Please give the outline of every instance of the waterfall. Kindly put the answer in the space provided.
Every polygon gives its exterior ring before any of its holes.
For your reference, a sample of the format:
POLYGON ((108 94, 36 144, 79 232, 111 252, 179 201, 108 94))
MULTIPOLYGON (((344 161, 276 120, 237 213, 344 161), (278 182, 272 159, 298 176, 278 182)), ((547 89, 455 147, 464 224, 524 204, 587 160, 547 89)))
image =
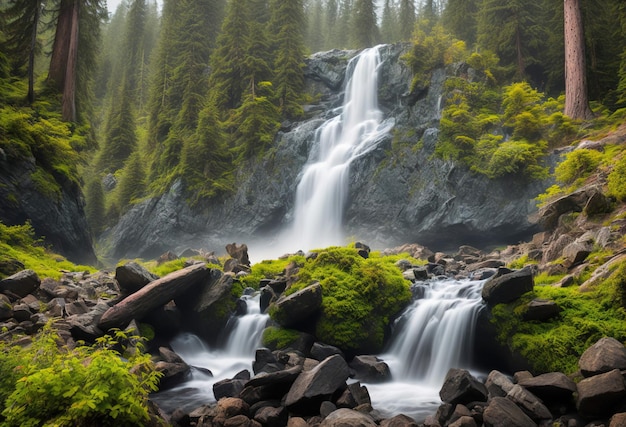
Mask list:
POLYGON ((419 296, 396 322, 387 352, 379 357, 388 363, 394 380, 388 383, 367 385, 375 408, 382 408, 390 414, 405 413, 412 415, 417 419, 426 414, 432 413, 440 403, 438 393, 450 368, 471 369, 475 326, 478 315, 483 305, 481 294, 484 281, 455 280, 447 279, 427 281, 416 285, 415 291, 419 296))
POLYGON ((349 63, 348 70, 353 70, 347 85, 343 106, 337 115, 320 126, 315 132, 315 143, 297 186, 291 234, 303 249, 345 244, 342 226, 344 208, 348 196, 349 174, 350 165, 354 160, 376 148, 382 137, 387 134, 393 125, 393 120, 382 121, 382 112, 378 109, 377 84, 378 68, 380 61, 379 46, 364 50, 349 63))
POLYGON ((227 339, 221 348, 212 349, 196 335, 189 333, 183 333, 174 338, 170 344, 173 350, 188 364, 193 367, 191 379, 179 386, 172 389, 157 393, 151 397, 167 412, 179 407, 191 410, 205 404, 215 402, 215 398, 212 389, 214 383, 227 378, 231 378, 244 369, 251 370, 256 350, 259 346, 262 334, 269 316, 260 312, 260 296, 257 292, 256 296, 243 296, 247 307, 247 313, 242 316, 233 316, 229 321, 225 330, 227 339), (205 370, 209 370, 213 376, 207 375, 205 370))

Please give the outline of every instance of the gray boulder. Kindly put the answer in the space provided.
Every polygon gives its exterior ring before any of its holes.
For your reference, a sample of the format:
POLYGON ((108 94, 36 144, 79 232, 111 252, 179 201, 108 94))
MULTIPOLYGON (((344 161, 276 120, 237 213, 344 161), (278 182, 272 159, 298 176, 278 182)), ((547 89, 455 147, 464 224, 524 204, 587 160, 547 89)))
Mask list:
POLYGON ((520 380, 519 384, 541 399, 546 402, 567 402, 571 400, 574 392, 576 391, 576 384, 568 377, 564 374, 559 372, 551 372, 520 380))
POLYGON ((561 311, 561 309, 554 301, 536 298, 531 301, 527 304, 527 309, 523 316, 524 320, 529 321, 545 321, 558 316, 561 311))
POLYGON ((581 380, 577 385, 578 396, 577 403, 577 407, 580 414, 584 417, 589 419, 596 418, 604 418, 609 416, 618 411, 620 407, 618 404, 624 405, 624 399, 626 399, 626 388, 623 377, 618 368, 614 370, 581 380))
POLYGON ((4 279, 0 280, 0 293, 4 293, 22 298, 36 290, 39 286, 41 282, 38 276, 33 270, 27 269, 14 274, 4 279))
POLYGON ((479 381, 466 370, 453 368, 448 371, 439 395, 442 401, 454 405, 459 404, 466 404, 473 401, 486 401, 488 396, 487 389, 484 384, 479 381))
POLYGON ((525 293, 533 290, 534 282, 532 272, 530 268, 526 267, 525 268, 495 277, 488 279, 482 290, 482 298, 486 301, 488 305, 493 306, 500 303, 506 303, 514 301, 525 293))
POLYGON ((153 281, 158 279, 158 276, 151 273, 142 266, 133 261, 131 261, 117 267, 115 273, 115 278, 119 284, 120 290, 126 294, 130 294, 136 292, 144 286, 153 281))
POLYGON ((383 361, 375 356, 369 355, 361 355, 353 357, 349 364, 350 368, 355 371, 355 377, 365 382, 370 383, 384 382, 391 378, 391 372, 389 366, 383 361))
POLYGON ((626 370, 626 347, 614 338, 609 337, 602 338, 586 350, 579 359, 579 367, 583 376, 588 377, 602 373, 608 372, 614 369, 626 370))
POLYGON ((311 370, 300 373, 285 397, 285 405, 292 411, 298 413, 314 413, 319 410, 319 406, 323 400, 327 400, 331 396, 339 389, 344 386, 350 372, 347 364, 341 356, 335 355, 325 360, 311 370))
POLYGON ((378 425, 376 423, 371 416, 355 410, 344 408, 340 408, 333 412, 324 419, 320 425, 320 427, 374 427, 378 425))
POLYGON ((549 410, 540 399, 518 384, 517 384, 508 392, 506 397, 512 401, 518 406, 532 419, 538 422, 545 420, 550 420, 552 416, 549 410))
POLYGON ((489 403, 483 414, 483 418, 485 427, 537 427, 537 424, 529 417, 513 402, 507 398, 501 397, 494 397, 489 403))
POLYGON ((279 298, 274 304, 273 320, 277 321, 281 326, 290 327, 303 321, 318 312, 321 307, 322 301, 322 289, 320 283, 316 283, 285 297, 279 298))
POLYGON ((511 390, 514 386, 514 384, 509 378, 499 371, 493 369, 489 374, 485 382, 485 385, 488 391, 489 398, 498 397, 505 397, 511 390))

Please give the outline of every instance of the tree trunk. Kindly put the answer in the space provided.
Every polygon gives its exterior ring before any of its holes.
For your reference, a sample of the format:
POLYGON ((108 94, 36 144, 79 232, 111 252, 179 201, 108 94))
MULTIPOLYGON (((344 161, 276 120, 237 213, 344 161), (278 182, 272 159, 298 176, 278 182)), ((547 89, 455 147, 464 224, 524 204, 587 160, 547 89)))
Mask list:
POLYGON ((33 19, 33 25, 31 37, 30 49, 29 53, 28 74, 28 89, 27 100, 30 105, 34 102, 34 77, 35 55, 36 44, 37 40, 38 24, 40 18, 41 4, 41 0, 36 0, 35 13, 33 19))
POLYGON ((66 71, 66 67, 68 56, 70 36, 72 25, 72 17, 75 0, 62 0, 60 5, 51 57, 49 68, 48 81, 49 85, 61 91, 63 90, 66 71))
POLYGON ((76 69, 78 45, 79 27, 79 2, 75 1, 73 5, 71 20, 71 26, 70 37, 68 45, 68 52, 63 89, 62 104, 62 119, 68 121, 76 121, 76 107, 75 103, 76 81, 76 69))
POLYGON ((582 17, 580 7, 580 0, 564 0, 564 29, 565 51, 565 83, 566 89, 564 114, 573 119, 586 120, 592 118, 593 114, 589 106, 587 90, 584 35, 582 17))

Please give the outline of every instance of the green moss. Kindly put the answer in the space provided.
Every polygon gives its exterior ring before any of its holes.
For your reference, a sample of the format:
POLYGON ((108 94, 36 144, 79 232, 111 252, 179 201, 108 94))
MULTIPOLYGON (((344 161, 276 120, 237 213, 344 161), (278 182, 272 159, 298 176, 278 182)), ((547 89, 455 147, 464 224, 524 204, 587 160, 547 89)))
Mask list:
POLYGON ((528 265, 535 264, 539 263, 538 262, 529 258, 527 254, 525 254, 515 260, 511 261, 508 265, 509 268, 514 269, 520 269, 528 265))
POLYGON ((297 265, 304 265, 304 256, 295 255, 283 259, 273 260, 264 260, 251 266, 250 274, 239 279, 244 285, 244 287, 250 287, 255 289, 259 289, 259 284, 262 279, 271 279, 281 274, 289 264, 294 263, 297 265))
POLYGON ((626 342, 626 261, 615 267, 610 277, 590 292, 580 292, 577 287, 559 288, 548 286, 535 286, 534 291, 527 294, 515 303, 498 305, 492 309, 493 320, 498 329, 498 337, 501 342, 519 353, 530 362, 536 372, 560 371, 573 374, 577 369, 577 362, 584 350, 604 336, 613 337, 622 342, 626 342), (551 299, 563 310, 558 317, 546 322, 531 322, 522 320, 526 305, 533 298, 551 299))
POLYGON ((354 248, 331 247, 319 251, 316 258, 305 263, 299 271, 299 280, 286 292, 291 293, 301 289, 310 284, 317 281, 321 284, 323 291, 322 311, 315 329, 318 340, 338 347, 348 352, 355 351, 377 352, 382 349, 386 328, 392 317, 398 313, 410 302, 411 296, 408 281, 404 280, 400 271, 395 265, 396 257, 381 257, 373 252, 368 259, 361 258, 354 248))
POLYGON ((285 329, 277 327, 268 327, 263 331, 262 340, 262 345, 269 348, 274 349, 283 349, 288 347, 292 343, 296 341, 300 336, 300 332, 293 330, 289 329, 285 329))

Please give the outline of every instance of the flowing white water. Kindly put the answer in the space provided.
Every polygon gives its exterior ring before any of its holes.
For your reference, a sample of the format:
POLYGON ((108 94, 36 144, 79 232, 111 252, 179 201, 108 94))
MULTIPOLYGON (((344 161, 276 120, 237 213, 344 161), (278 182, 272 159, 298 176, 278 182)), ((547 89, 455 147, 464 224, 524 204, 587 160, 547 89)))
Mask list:
POLYGON ((204 404, 215 402, 212 386, 217 382, 224 379, 233 377, 239 372, 247 368, 252 374, 252 364, 256 350, 259 346, 261 337, 269 316, 260 312, 259 295, 253 297, 244 296, 247 307, 247 314, 231 318, 224 332, 227 339, 223 348, 211 349, 196 335, 189 333, 182 334, 174 338, 170 344, 173 350, 188 364, 193 367, 191 379, 180 386, 154 395, 153 399, 166 411, 172 410, 179 407, 189 409, 194 409, 204 404), (206 369, 211 370, 212 377, 202 371, 206 369))
POLYGON ((389 364, 394 381, 388 383, 378 384, 367 384, 374 407, 389 415, 403 413, 410 415, 419 420, 432 413, 440 403, 438 395, 449 368, 471 369, 474 335, 474 329, 479 312, 483 306, 481 292, 484 281, 434 280, 417 285, 420 295, 398 320, 387 352, 379 357, 389 364))
POLYGON ((353 71, 346 87, 344 102, 339 114, 326 122, 316 130, 315 144, 307 164, 303 170, 297 189, 294 210, 294 219, 290 233, 291 238, 283 239, 292 242, 297 242, 303 250, 345 244, 342 224, 344 209, 348 194, 349 174, 350 166, 353 161, 374 149, 393 125, 393 120, 383 121, 383 116, 378 107, 378 67, 380 63, 379 47, 374 47, 363 51, 350 62, 348 69, 353 71))

